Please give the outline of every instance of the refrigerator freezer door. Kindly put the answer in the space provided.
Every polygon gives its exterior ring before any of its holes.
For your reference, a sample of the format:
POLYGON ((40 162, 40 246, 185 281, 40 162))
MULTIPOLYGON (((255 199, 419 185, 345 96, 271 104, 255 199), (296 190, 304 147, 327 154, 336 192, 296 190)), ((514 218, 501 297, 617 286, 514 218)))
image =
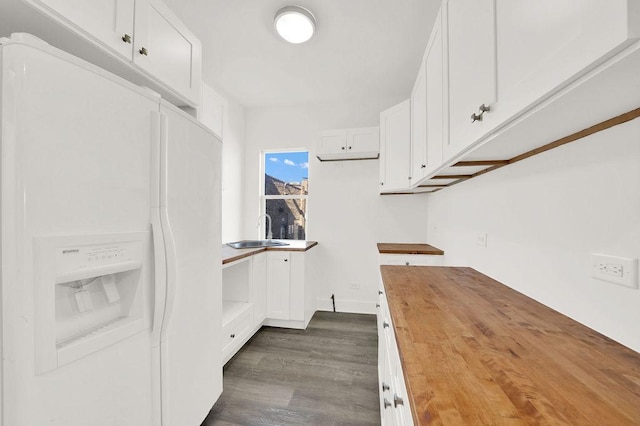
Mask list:
POLYGON ((222 391, 221 327, 222 296, 220 207, 221 175, 221 143, 210 131, 180 111, 164 104, 161 110, 167 122, 166 136, 161 143, 161 162, 166 168, 161 180, 160 209, 167 256, 167 309, 162 327, 161 350, 162 424, 166 426, 181 425, 199 425, 204 419, 222 391))
MULTIPOLYGON (((2 266, 1 270, 3 355, 2 362, 4 424, 14 426, 40 425, 81 426, 88 425, 151 426, 151 363, 150 336, 152 283, 150 221, 150 183, 151 115, 158 107, 159 99, 100 69, 47 46, 31 46, 18 42, 10 42, 0 47, 2 110, 1 129, 1 172, 2 266), (66 235, 81 236, 120 233, 144 233, 140 288, 142 293, 144 329, 134 335, 40 375, 35 375, 35 290, 34 241, 42 237, 66 235)), ((91 295, 83 294, 83 302, 91 295)))

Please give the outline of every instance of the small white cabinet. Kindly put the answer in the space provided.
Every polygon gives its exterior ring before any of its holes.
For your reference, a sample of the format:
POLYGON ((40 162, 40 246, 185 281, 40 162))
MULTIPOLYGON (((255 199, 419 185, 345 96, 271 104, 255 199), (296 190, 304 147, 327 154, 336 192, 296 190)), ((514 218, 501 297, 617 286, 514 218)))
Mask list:
POLYGON ((380 138, 381 143, 380 174, 380 192, 390 192, 407 189, 411 183, 411 104, 409 99, 386 110, 380 114, 380 138))
POLYGON ((365 128, 337 129, 324 131, 319 134, 316 150, 316 154, 319 160, 326 161, 364 159, 374 159, 379 157, 379 131, 378 127, 367 127, 365 128))

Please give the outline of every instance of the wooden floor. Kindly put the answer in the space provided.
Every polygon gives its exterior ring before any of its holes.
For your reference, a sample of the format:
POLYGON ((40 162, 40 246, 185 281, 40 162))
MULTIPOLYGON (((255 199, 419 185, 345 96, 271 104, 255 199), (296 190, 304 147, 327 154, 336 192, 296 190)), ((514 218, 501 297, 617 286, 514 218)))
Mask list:
POLYGON ((264 327, 226 364, 224 371, 224 392, 201 426, 258 425, 380 425, 377 383, 377 341, 376 318, 372 315, 317 312, 306 330, 298 330, 264 327))

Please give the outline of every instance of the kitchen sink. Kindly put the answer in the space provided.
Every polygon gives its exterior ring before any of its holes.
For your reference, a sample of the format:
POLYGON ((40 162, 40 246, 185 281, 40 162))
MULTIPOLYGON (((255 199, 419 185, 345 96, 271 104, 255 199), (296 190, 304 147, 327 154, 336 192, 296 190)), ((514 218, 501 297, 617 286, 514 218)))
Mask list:
POLYGON ((228 246, 238 249, 247 248, 276 247, 281 246, 287 246, 290 244, 282 242, 271 240, 243 240, 239 241, 227 243, 228 246))

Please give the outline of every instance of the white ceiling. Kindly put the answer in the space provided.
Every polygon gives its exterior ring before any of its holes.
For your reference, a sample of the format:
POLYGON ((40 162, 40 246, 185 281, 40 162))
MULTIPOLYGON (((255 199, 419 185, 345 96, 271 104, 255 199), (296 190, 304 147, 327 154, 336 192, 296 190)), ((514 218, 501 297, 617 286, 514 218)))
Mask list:
POLYGON ((257 107, 350 101, 365 102, 369 99, 409 97, 435 16, 440 4, 440 0, 297 0, 287 3, 283 0, 164 0, 169 6, 201 40, 203 47, 203 79, 215 88, 229 95, 246 107, 257 107), (312 11, 317 19, 317 32, 312 40, 301 45, 288 44, 277 37, 273 29, 273 14, 284 5, 300 5, 312 11))

